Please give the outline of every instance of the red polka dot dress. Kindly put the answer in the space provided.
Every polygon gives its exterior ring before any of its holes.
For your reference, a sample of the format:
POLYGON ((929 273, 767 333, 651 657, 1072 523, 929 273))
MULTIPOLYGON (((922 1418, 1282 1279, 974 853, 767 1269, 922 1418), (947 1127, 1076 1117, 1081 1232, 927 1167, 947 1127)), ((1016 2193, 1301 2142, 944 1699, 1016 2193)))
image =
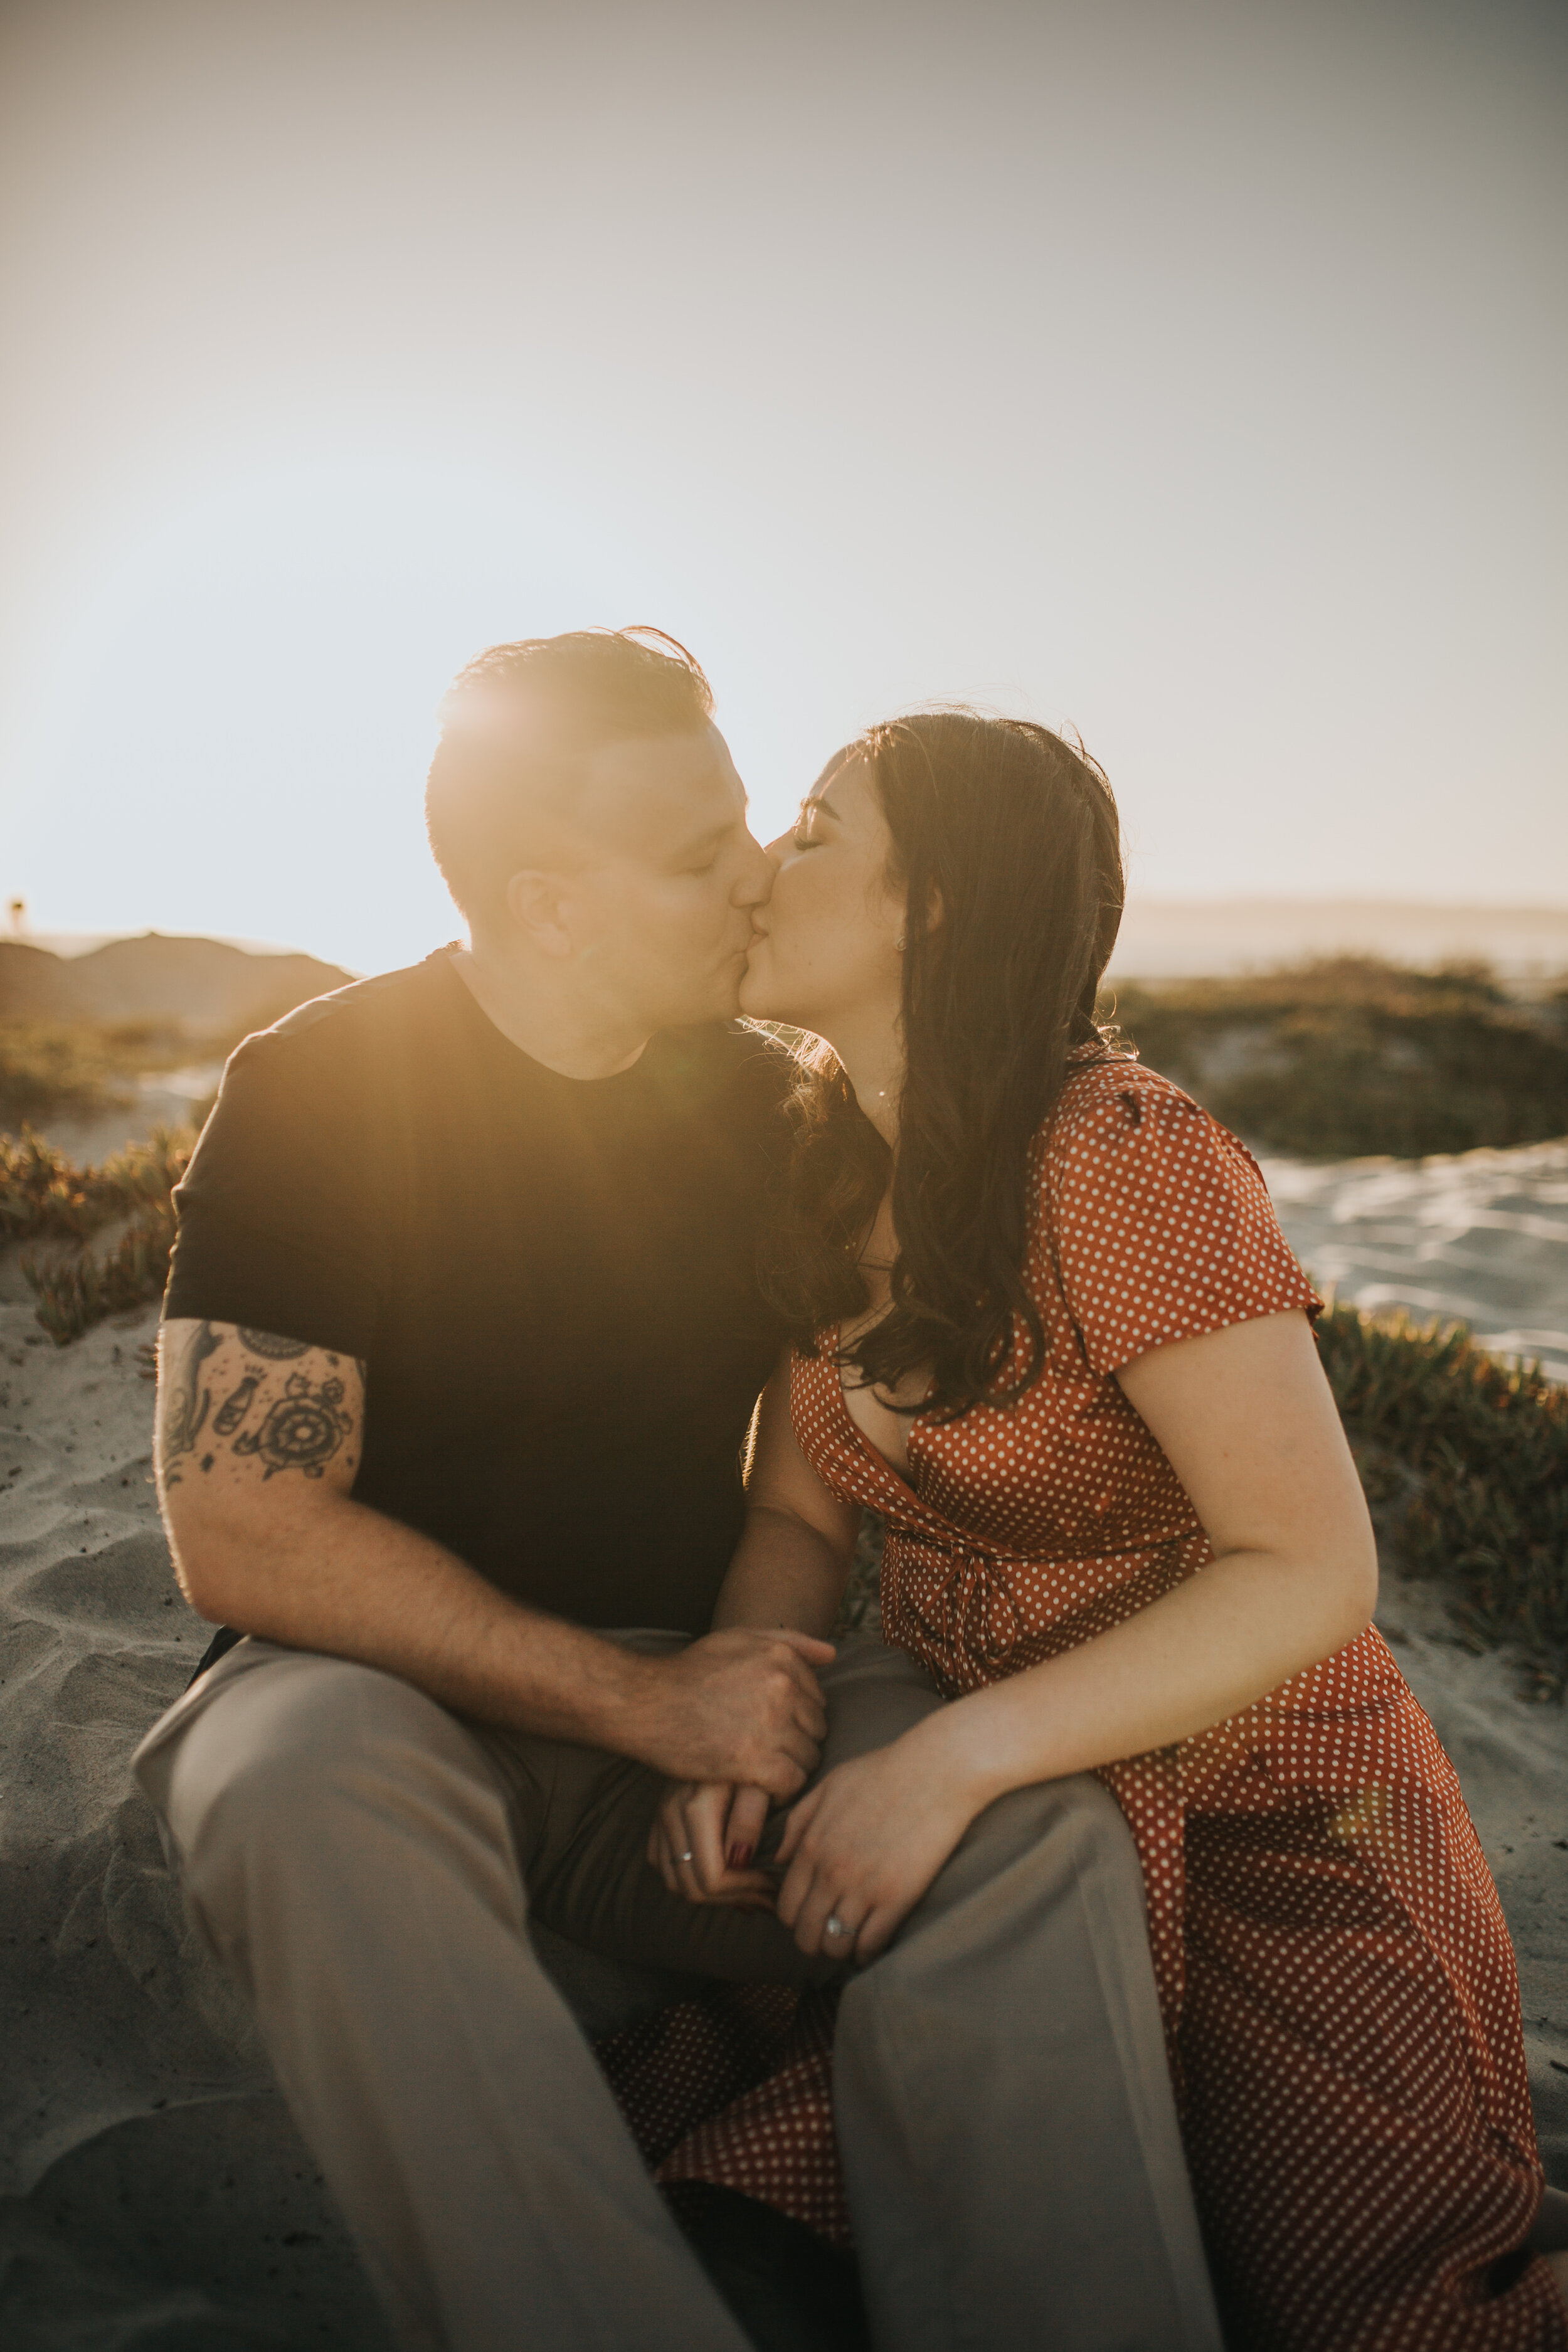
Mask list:
MULTIPOLYGON (((1152 1947, 1194 2187, 1232 2352, 1568 2352, 1568 2312, 1544 2263, 1518 2255, 1543 2186, 1528 2095, 1514 1959, 1496 1893, 1447 1757, 1377 1632, 1373 1630, 1237 1716, 1175 1746, 1102 1769, 1131 1826, 1144 1872, 1152 1947)), ((833 1493, 886 1516, 881 1601, 885 1637, 926 1663, 952 1698, 1092 1639, 1202 1569, 1211 1555, 1186 1494, 1112 1373, 1157 1345, 1317 1301, 1280 1234, 1257 1167, 1235 1139, 1172 1084, 1127 1059, 1080 1060, 1034 1153, 1036 1213, 1027 1276, 1046 1327, 1047 1368, 1014 1409, 974 1408, 956 1423, 911 1422, 908 1483, 862 1438, 829 1356, 794 1364, 791 1411, 802 1447, 833 1493)), ((697 2173, 746 2185, 731 2165, 749 2146, 748 2101, 709 2127, 697 2173)), ((809 2103, 797 2070, 791 2141, 805 2152, 809 2103)), ((815 2074, 818 2129, 828 2129, 825 2064, 815 2074)))

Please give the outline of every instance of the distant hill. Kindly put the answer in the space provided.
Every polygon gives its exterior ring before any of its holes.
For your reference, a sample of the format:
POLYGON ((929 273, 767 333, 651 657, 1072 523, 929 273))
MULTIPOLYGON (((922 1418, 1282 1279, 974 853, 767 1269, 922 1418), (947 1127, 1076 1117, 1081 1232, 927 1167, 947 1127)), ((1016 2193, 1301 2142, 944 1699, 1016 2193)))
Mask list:
POLYGON ((189 1042, 226 1041, 273 1022, 298 1004, 349 983, 355 975, 305 954, 255 953, 214 940, 153 933, 116 940, 79 956, 64 957, 22 940, 0 940, 0 1022, 134 1024, 176 1031, 189 1042))

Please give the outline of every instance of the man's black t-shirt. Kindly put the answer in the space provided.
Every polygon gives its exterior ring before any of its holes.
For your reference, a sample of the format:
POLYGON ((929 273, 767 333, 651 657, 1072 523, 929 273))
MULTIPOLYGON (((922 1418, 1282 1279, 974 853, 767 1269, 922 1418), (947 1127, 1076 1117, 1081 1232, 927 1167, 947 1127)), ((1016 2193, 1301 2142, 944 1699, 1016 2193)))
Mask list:
POLYGON ((656 1035, 633 1068, 600 1081, 574 1081, 531 1059, 495 1029, 442 950, 421 964, 316 1000, 242 1045, 227 1066, 216 1107, 175 1198, 180 1225, 164 1312, 268 1329, 362 1359, 366 1366, 365 1440, 354 1497, 431 1535, 517 1599, 591 1626, 652 1624, 704 1633, 742 1520, 740 1449, 783 1335, 756 1286, 756 1249, 766 1190, 781 1145, 788 1057, 764 1035, 720 1024, 656 1035))

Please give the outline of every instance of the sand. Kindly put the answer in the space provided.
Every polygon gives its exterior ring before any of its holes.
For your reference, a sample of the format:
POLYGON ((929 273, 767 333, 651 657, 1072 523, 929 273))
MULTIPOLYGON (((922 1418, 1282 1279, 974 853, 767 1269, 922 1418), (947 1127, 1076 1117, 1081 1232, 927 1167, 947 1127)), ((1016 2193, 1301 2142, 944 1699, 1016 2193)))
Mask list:
MULTIPOLYGON (((272 2088, 267 2064, 226 1983, 185 1932, 150 1814, 128 1780, 128 1756, 144 1728, 185 1684, 206 1635, 176 1591, 150 1483, 152 1386, 142 1374, 157 1317, 151 1307, 57 1351, 37 1328, 13 1251, 0 1261, 0 2337, 9 2352, 227 2352, 265 2345, 384 2352, 385 2339, 331 2206, 272 2088)), ((1500 1886, 1519 1955, 1533 2089, 1552 2178, 1568 2188, 1568 1715, 1522 1701, 1505 1657, 1476 1658, 1452 1642, 1436 1591, 1389 1581, 1379 1619, 1454 1758, 1500 1886)), ((1415 1282, 1410 1251, 1453 1226, 1423 1224, 1423 1202, 1456 1198, 1454 1180, 1359 1163, 1336 1180, 1317 1170, 1284 1206, 1322 1273, 1324 1234, 1389 1256, 1402 1220, 1407 1263, 1365 1279, 1415 1282)), ((1562 1259, 1568 1252, 1497 1214, 1568 1227, 1568 1150, 1468 1157, 1508 1163, 1468 1183, 1473 1232, 1562 1259)), ((1500 1247, 1490 1265, 1500 1332, 1518 1326, 1508 1255, 1500 1247)), ((1442 1290, 1460 1267, 1417 1285, 1442 1290)), ((1546 1321, 1568 1330, 1560 1299, 1546 1321)))
POLYGON ((129 1781, 128 1758, 142 1730, 186 1682, 208 1634, 177 1593, 150 1485, 151 1391, 139 1353, 155 1331, 154 1308, 58 1351, 37 1330, 10 1262, 0 1279, 0 2340, 13 2352, 59 2347, 210 2348, 286 2344, 380 2347, 384 2339, 344 2237, 272 2086, 268 2067, 224 1977, 192 1944, 165 1871, 152 1815, 129 1781))

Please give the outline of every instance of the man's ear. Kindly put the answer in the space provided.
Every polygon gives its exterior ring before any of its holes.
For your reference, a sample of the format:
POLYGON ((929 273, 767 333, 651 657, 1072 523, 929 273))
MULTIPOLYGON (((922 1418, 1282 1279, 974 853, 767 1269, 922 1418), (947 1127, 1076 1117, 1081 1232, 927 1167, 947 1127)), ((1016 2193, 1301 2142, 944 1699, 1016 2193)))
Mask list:
POLYGON ((537 869, 524 869, 513 875, 506 887, 505 902, 511 922, 540 951, 561 960, 570 957, 574 950, 565 914, 564 893, 560 877, 537 869))

